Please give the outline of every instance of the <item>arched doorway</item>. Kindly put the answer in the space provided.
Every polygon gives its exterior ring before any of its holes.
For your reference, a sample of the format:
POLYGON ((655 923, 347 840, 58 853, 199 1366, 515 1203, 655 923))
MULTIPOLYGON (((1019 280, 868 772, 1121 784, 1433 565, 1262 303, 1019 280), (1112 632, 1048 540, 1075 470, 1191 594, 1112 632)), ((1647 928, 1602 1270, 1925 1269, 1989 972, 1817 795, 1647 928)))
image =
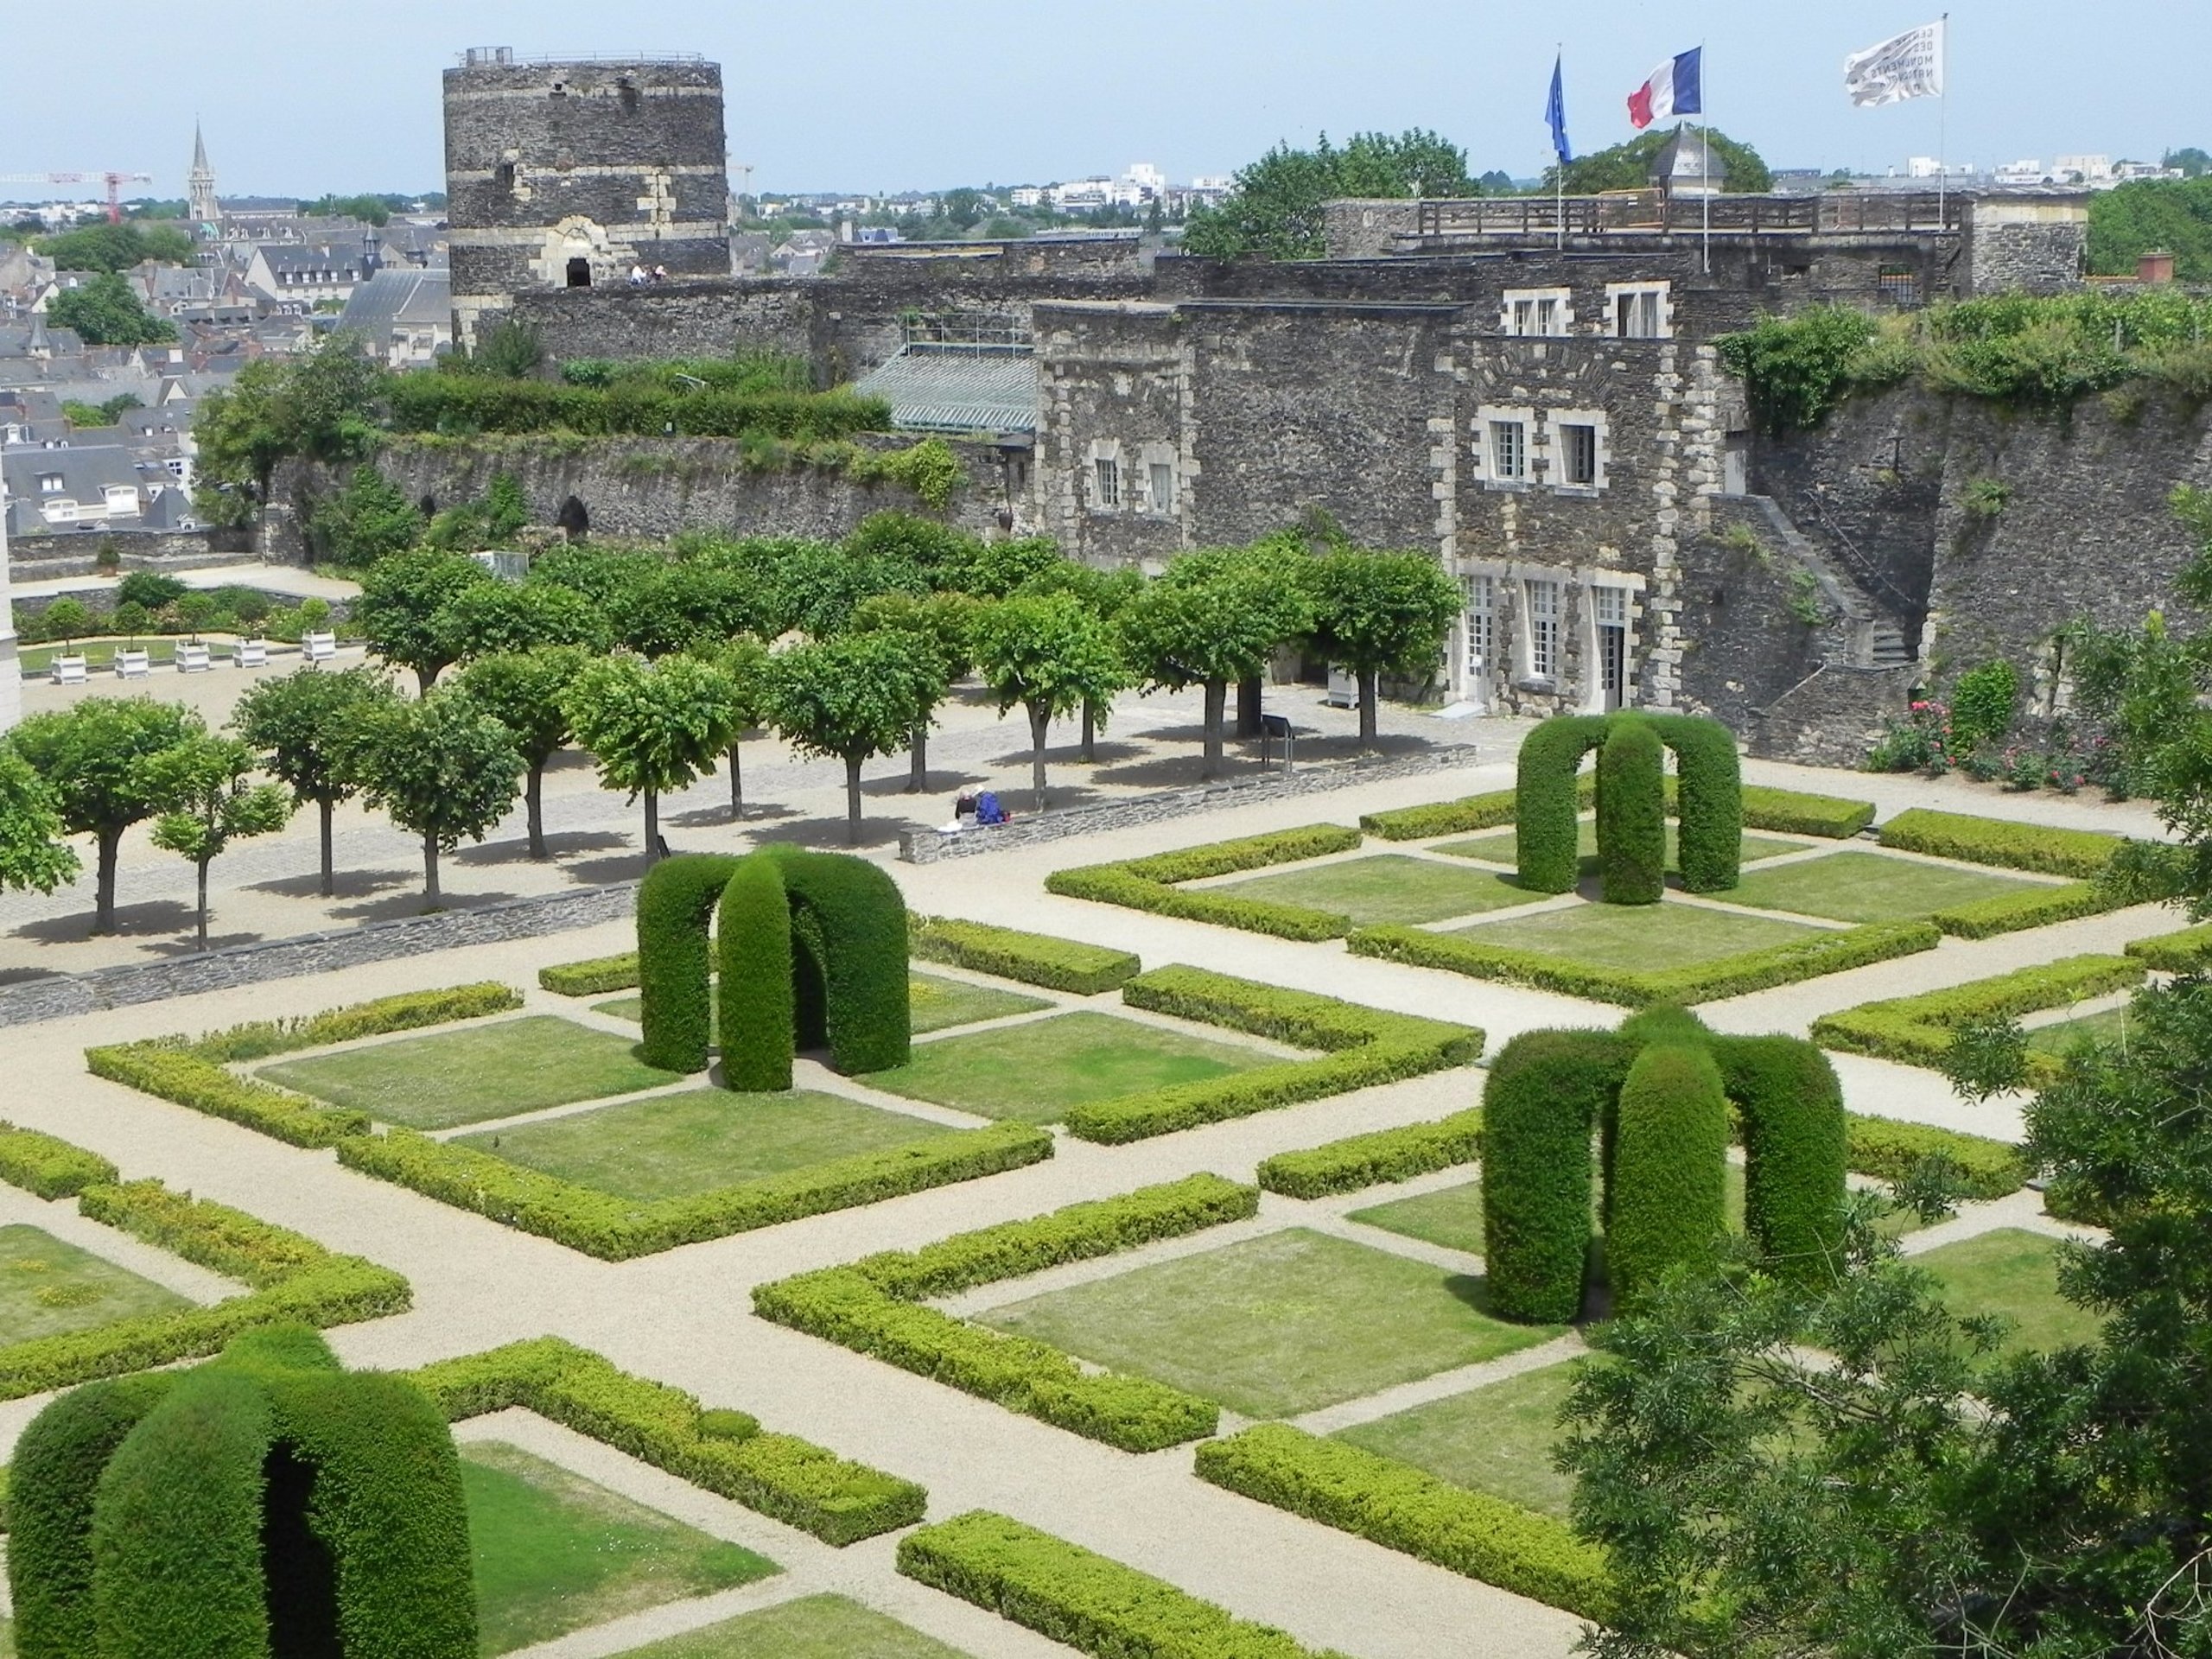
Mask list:
POLYGON ((568 259, 566 265, 566 285, 569 288, 588 288, 593 284, 590 264, 587 257, 576 257, 568 259))

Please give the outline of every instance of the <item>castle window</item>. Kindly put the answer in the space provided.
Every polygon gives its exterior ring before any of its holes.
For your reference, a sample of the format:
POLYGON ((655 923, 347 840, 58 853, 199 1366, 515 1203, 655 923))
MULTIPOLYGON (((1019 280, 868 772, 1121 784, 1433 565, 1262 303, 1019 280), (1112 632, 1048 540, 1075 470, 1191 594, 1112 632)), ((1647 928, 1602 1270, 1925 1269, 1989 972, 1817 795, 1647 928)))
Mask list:
POLYGON ((1606 487, 1608 417, 1600 410, 1558 410, 1546 413, 1548 483, 1553 489, 1567 493, 1592 493, 1606 487))
POLYGON ((511 194, 514 189, 516 173, 515 164, 512 162, 503 161, 496 165, 494 171, 495 186, 501 191, 511 194))
POLYGON ((1557 679, 1560 670, 1560 634, 1561 583, 1554 579, 1530 579, 1524 582, 1525 640, 1528 674, 1531 678, 1549 681, 1557 679))
POLYGON ((1661 339, 1671 337, 1671 308, 1669 283, 1658 282, 1607 284, 1608 304, 1614 337, 1626 339, 1661 339))
POLYGON ((1101 509, 1118 509, 1122 504, 1122 485, 1120 463, 1118 458, 1101 456, 1094 463, 1095 482, 1093 506, 1101 509))
POLYGON ((1524 481, 1529 476, 1526 423, 1519 420, 1493 419, 1489 423, 1490 453, 1490 475, 1495 481, 1524 481))
POLYGON ((1630 611, 1628 590, 1621 587, 1599 585, 1588 589, 1596 671, 1590 690, 1592 712, 1610 712, 1622 708, 1626 698, 1628 625, 1630 611))
POLYGON ((1471 687, 1478 687, 1497 660, 1497 626, 1496 578, 1487 574, 1462 576, 1465 622, 1465 666, 1467 680, 1471 687))
POLYGON ((592 284, 592 275, 589 262, 586 257, 571 257, 566 264, 566 286, 572 288, 589 288, 592 284))
POLYGON ((1176 505, 1175 474, 1173 464, 1154 461, 1148 467, 1150 505, 1154 512, 1165 514, 1174 512, 1176 505))
POLYGON ((1583 423, 1564 423, 1560 428, 1561 479, 1564 483, 1573 486, 1594 486, 1597 475, 1597 429, 1592 425, 1583 423))
POLYGON ((1565 336, 1571 332, 1571 290, 1564 288, 1542 289, 1509 289, 1504 291, 1501 321, 1503 332, 1513 336, 1565 336))

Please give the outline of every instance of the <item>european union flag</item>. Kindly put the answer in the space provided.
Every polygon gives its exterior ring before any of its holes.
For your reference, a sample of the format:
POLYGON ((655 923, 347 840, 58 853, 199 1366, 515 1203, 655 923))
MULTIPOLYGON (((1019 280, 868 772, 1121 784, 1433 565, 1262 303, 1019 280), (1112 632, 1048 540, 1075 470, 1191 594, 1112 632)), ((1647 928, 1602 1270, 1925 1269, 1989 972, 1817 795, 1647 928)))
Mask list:
POLYGON ((1563 55, 1556 59, 1548 96, 1546 115, 1554 148, 1560 165, 1564 168, 1572 162, 1572 153, 1566 127, 1563 86, 1563 55))

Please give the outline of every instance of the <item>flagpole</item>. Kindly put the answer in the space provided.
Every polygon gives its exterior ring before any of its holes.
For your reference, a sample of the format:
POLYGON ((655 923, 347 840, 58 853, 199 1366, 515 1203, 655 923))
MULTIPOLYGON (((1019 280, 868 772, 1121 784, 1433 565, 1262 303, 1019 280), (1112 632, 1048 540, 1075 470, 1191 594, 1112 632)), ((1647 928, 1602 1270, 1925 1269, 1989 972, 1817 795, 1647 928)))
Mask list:
MULTIPOLYGON (((1555 155, 1555 250, 1563 251, 1564 232, 1563 188, 1566 160, 1555 155)), ((1563 40, 1556 46, 1554 86, 1560 86, 1563 75, 1563 40)))
POLYGON ((1709 276, 1711 270, 1710 251, 1711 219, 1710 158, 1711 155, 1709 112, 1703 110, 1704 73, 1702 54, 1706 42, 1701 39, 1699 49, 1699 92, 1700 113, 1705 117, 1700 156, 1701 169, 1702 247, 1703 272, 1709 276))
POLYGON ((1939 193, 1937 232, 1948 229, 1946 213, 1948 172, 1948 10, 1940 19, 1938 72, 1939 77, 1939 193))

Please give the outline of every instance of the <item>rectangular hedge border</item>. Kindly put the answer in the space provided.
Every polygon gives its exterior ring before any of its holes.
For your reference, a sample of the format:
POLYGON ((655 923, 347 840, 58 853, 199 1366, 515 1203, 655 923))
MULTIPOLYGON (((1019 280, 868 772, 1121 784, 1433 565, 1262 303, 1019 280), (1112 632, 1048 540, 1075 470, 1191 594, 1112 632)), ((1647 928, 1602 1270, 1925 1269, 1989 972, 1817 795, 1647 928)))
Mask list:
POLYGON ((1500 1588, 1602 1622, 1612 1611, 1614 1590, 1604 1553, 1555 1519, 1499 1498, 1446 1482, 1411 1465, 1343 1441, 1315 1436, 1286 1424, 1268 1422, 1197 1448, 1195 1471, 1200 1479, 1500 1588))
POLYGON ((702 1412, 695 1395, 623 1371, 604 1357, 556 1337, 546 1337, 424 1366, 409 1374, 454 1421, 512 1408, 527 1409, 724 1497, 840 1547, 918 1522, 925 1512, 926 1491, 916 1483, 845 1459, 797 1437, 762 1432, 749 1414, 728 1411, 702 1412))
POLYGON ((1466 1065, 1479 1058, 1486 1039, 1481 1030, 1406 1015, 1185 966, 1170 965, 1132 979, 1122 987, 1123 1001, 1134 1007, 1323 1051, 1321 1058, 1287 1061, 1212 1079, 1169 1086, 1082 1104, 1069 1109, 1063 1122, 1078 1138, 1104 1144, 1123 1143, 1466 1065))
POLYGON ((1096 995, 1114 989, 1141 971, 1141 959, 1134 953, 1011 928, 949 918, 910 917, 909 948, 912 957, 1073 995, 1096 995))
POLYGON ((1225 1610, 1128 1565, 995 1512, 976 1510, 921 1529, 899 1541, 895 1560, 899 1573, 1099 1659, 1344 1659, 1336 1651, 1310 1649, 1281 1630, 1236 1618, 1225 1610))
POLYGON ((1881 846, 1960 861, 2088 880, 2103 873, 2126 838, 2107 833, 2063 829, 1914 807, 1898 814, 1881 826, 1881 846))
POLYGON ((2131 942, 2123 948, 2127 956, 2139 959, 2152 969, 2178 974, 2199 972, 2212 962, 2212 922, 2131 942))
POLYGON ((1978 939, 2105 913, 2133 902, 2126 893, 2099 882, 2083 880, 1967 902, 1935 913, 1930 918, 1944 933, 1964 938, 1978 939))
POLYGON ((54 1136, 0 1121, 0 1181, 29 1192, 41 1199, 53 1200, 76 1196, 92 1185, 116 1185, 121 1180, 118 1167, 104 1157, 54 1136))
MULTIPOLYGON (((2125 956, 2081 955, 1916 995, 1872 1001, 1818 1017, 1809 1029, 1813 1040, 1828 1049, 1940 1070, 1949 1053, 1956 1027, 1978 1020, 2004 1019, 2062 1007, 2141 982, 2148 969, 2142 961, 2125 956)), ((2030 1081, 2043 1084, 2055 1079, 2063 1068, 2056 1057, 2031 1052, 2028 1057, 2030 1081)))
MULTIPOLYGON (((0 1345, 0 1400, 17 1399, 99 1378, 214 1354, 240 1332, 261 1325, 296 1321, 325 1327, 403 1313, 411 1305, 410 1287, 402 1275, 359 1257, 336 1254, 306 1237, 224 1205, 171 1192, 159 1181, 77 1180, 101 1160, 57 1141, 82 1159, 64 1174, 64 1159, 48 1149, 36 1160, 63 1188, 56 1196, 75 1195, 80 1214, 251 1287, 249 1293, 213 1305, 127 1319, 100 1327, 0 1345)), ((29 1132, 16 1131, 6 1137, 21 1156, 29 1132)), ((0 1170, 0 1178, 16 1182, 12 1166, 0 1170)))
POLYGON ((1963 1197, 1981 1201, 2002 1198, 2023 1188, 2031 1171, 2018 1147, 1989 1138, 1875 1116, 1853 1113, 1847 1122, 1847 1166, 1852 1172, 1893 1182, 1907 1175, 1915 1165, 1929 1157, 1941 1156, 1952 1163, 1963 1197))
POLYGON ((508 1161, 495 1155, 404 1129, 344 1137, 335 1143, 339 1161, 347 1166, 603 1260, 620 1261, 1018 1168, 1052 1156, 1053 1141, 1048 1131, 1027 1124, 1001 1123, 846 1157, 817 1166, 744 1182, 706 1192, 648 1202, 626 1198, 508 1161))
POLYGON ((1741 787, 1744 827, 1770 833, 1840 839, 1852 839, 1872 824, 1877 810, 1873 802, 1751 785, 1741 787))
MULTIPOLYGON (((1755 785, 1741 787, 1742 822, 1746 830, 1847 840, 1871 825, 1876 811, 1875 803, 1755 785)), ((1385 840, 1403 842, 1511 826, 1516 817, 1516 791, 1508 790, 1446 802, 1363 816, 1358 822, 1363 831, 1385 840)), ((1578 803, 1586 809, 1594 804, 1594 772, 1578 779, 1578 803)), ((1666 779, 1669 811, 1674 810, 1674 779, 1666 779)))
POLYGON ((226 1065, 351 1040, 511 1011, 522 1006, 521 995, 505 985, 486 982, 441 990, 404 994, 324 1012, 304 1019, 251 1023, 190 1039, 180 1035, 86 1050, 86 1065, 92 1074, 302 1147, 325 1148, 371 1128, 366 1113, 323 1106, 302 1096, 236 1074, 226 1065))
POLYGON ((1479 1158, 1483 1114, 1479 1106, 1432 1122, 1347 1137, 1317 1147, 1274 1154, 1259 1164, 1255 1180, 1263 1190, 1300 1199, 1313 1199, 1410 1179, 1417 1176, 1476 1161, 1479 1158))
POLYGON ((1120 1449, 1147 1452, 1211 1435, 1218 1427, 1219 1408, 1212 1402, 1144 1378, 1085 1371, 1071 1356, 1041 1343, 1000 1333, 921 1305, 926 1300, 1244 1219, 1257 1213, 1258 1191, 1209 1173, 1109 1198, 1073 1205, 1043 1216, 957 1235, 912 1252, 889 1252, 754 1287, 753 1308, 760 1316, 1120 1449))
POLYGON ((1363 839, 1359 830, 1325 823, 1252 837, 1206 844, 1139 859, 1055 871, 1045 880, 1047 892, 1178 918, 1239 928, 1292 940, 1314 942, 1344 937, 1353 926, 1350 917, 1307 906, 1243 898, 1205 889, 1190 890, 1178 885, 1205 878, 1311 859, 1357 849, 1363 839))
POLYGON ((539 969, 538 979, 541 988, 557 995, 580 997, 637 988, 640 982, 638 953, 633 950, 607 957, 552 965, 539 969))
POLYGON ((1403 926, 1377 926, 1354 931, 1346 944, 1353 953, 1633 1007, 1667 1003, 1685 1006, 1799 982, 1935 948, 1942 935, 1932 922, 1873 924, 1821 933, 1799 941, 1698 963, 1643 972, 1603 968, 1539 952, 1482 944, 1476 940, 1403 926))

